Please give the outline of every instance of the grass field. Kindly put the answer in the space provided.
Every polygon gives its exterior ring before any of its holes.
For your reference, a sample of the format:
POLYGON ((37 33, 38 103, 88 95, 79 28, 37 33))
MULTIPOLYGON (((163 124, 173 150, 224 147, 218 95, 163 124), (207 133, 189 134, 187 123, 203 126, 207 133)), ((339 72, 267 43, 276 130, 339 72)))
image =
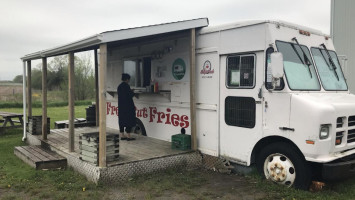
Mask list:
MULTIPOLYGON (((0 199, 25 199, 28 197, 35 199, 101 199, 104 190, 101 187, 89 182, 82 176, 70 170, 44 171, 37 171, 24 163, 13 154, 14 146, 26 145, 21 141, 22 133, 22 129, 16 129, 12 130, 7 130, 5 134, 0 136, 0 199), (85 188, 85 192, 83 192, 83 188, 85 188)), ((67 107, 53 107, 48 109, 48 115, 51 119, 51 128, 54 128, 54 121, 68 119, 68 111, 67 107)), ((84 117, 85 119, 85 106, 75 106, 75 118, 84 117)), ((10 108, 8 109, 0 109, 3 111, 22 113, 22 108, 10 108)), ((33 108, 33 115, 41 115, 42 110, 39 108, 33 108)))
MULTIPOLYGON (((47 112, 47 114, 50 119, 50 127, 53 128, 54 128, 54 123, 55 121, 66 120, 69 118, 68 113, 68 107, 66 106, 62 107, 48 107, 47 112)), ((85 108, 89 107, 87 105, 83 105, 81 106, 75 106, 75 118, 85 118, 86 116, 86 112, 85 108)), ((3 111, 17 113, 23 113, 23 109, 21 108, 1 108, 0 110, 3 111)), ((42 115, 42 109, 40 108, 33 108, 32 113, 33 116, 40 115, 42 115)))
POLYGON ((92 183, 88 182, 84 177, 70 170, 44 171, 37 171, 24 163, 13 154, 14 146, 24 145, 21 140, 21 129, 7 131, 5 135, 0 136, 0 199, 81 199, 100 199, 100 195, 103 193, 101 188, 92 183), (85 188, 86 192, 83 192, 83 188, 85 188))
MULTIPOLYGON (((22 136, 22 129, 13 129, 0 136, 0 199, 293 199, 355 199, 355 179, 346 180, 336 183, 327 183, 321 192, 300 191, 276 185, 262 179, 255 172, 248 176, 219 174, 219 173, 203 170, 204 169, 190 171, 180 170, 169 170, 165 172, 158 173, 132 178, 124 184, 107 186, 97 185, 87 181, 84 177, 78 174, 71 169, 51 171, 37 171, 24 163, 13 154, 14 146, 25 145, 21 140, 22 136)), ((48 109, 48 114, 51 118, 51 125, 53 128, 53 122, 59 120, 67 119, 67 107, 52 107, 48 109)), ((76 117, 85 117, 85 106, 75 106, 76 117)), ((9 109, 0 109, 3 111, 18 112, 22 112, 22 109, 16 108, 9 109)), ((38 108, 34 108, 32 113, 40 115, 42 109, 38 108)))
MULTIPOLYGON (((22 84, 14 83, 1 83, 0 81, 0 102, 16 102, 21 103, 23 98, 22 99, 23 89, 22 84)), ((68 91, 58 91, 55 90, 51 91, 47 91, 47 101, 50 102, 67 101, 68 93, 68 91)), ((41 102, 42 100, 42 95, 41 90, 32 89, 32 102, 34 103, 41 102)))
POLYGON ((0 101, 21 101, 22 95, 22 85, 18 84, 10 83, 0 83, 0 101))

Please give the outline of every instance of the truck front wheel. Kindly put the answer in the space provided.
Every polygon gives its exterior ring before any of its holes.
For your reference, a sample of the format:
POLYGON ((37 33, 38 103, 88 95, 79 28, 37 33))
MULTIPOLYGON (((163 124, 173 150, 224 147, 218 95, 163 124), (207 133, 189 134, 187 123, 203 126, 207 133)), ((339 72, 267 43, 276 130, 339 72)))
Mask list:
POLYGON ((298 189, 308 190, 311 182, 311 172, 310 168, 308 164, 304 158, 295 148, 288 144, 277 142, 279 143, 274 143, 267 146, 260 151, 257 161, 257 166, 259 173, 263 174, 265 178, 274 182, 280 184, 290 187, 292 186, 298 189))

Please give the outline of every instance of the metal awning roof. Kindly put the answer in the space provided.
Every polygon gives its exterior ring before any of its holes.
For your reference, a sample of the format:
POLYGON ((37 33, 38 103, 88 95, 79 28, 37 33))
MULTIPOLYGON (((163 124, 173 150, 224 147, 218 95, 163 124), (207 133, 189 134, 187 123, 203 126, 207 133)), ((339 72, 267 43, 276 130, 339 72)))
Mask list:
POLYGON ((205 27, 209 25, 208 18, 200 18, 196 19, 160 24, 140 27, 125 29, 104 32, 67 44, 49 49, 40 51, 34 53, 28 54, 21 58, 24 61, 59 55, 65 54, 69 52, 85 50, 97 48, 99 44, 136 38, 154 35, 196 28, 205 27))

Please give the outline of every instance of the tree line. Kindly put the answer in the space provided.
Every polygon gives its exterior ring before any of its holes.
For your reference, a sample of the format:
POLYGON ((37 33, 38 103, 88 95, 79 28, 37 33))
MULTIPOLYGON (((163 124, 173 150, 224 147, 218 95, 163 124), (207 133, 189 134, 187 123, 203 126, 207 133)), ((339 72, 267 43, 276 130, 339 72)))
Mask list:
MULTIPOLYGON (((93 64, 90 58, 90 54, 82 54, 80 57, 76 56, 74 58, 74 84, 75 92, 74 90, 75 100, 80 100, 95 99, 95 79, 93 67, 93 64)), ((50 91, 62 91, 61 95, 66 101, 68 98, 68 70, 69 64, 68 55, 54 57, 47 65, 47 89, 50 91)), ((42 64, 38 64, 35 68, 32 68, 31 73, 31 80, 32 88, 40 90, 42 89, 42 64)), ((22 75, 18 75, 12 80, 15 82, 22 83, 22 75)))

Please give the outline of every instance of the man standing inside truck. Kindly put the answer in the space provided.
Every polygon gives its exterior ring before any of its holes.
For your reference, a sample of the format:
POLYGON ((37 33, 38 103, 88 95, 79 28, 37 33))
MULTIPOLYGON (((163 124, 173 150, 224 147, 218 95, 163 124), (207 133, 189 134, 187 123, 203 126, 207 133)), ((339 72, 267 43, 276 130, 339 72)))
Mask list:
POLYGON ((131 140, 135 140, 135 138, 132 138, 130 134, 132 129, 135 125, 136 123, 135 110, 135 106, 133 100, 134 94, 129 85, 130 78, 131 78, 129 74, 123 73, 122 76, 122 83, 118 86, 117 90, 118 96, 118 106, 119 122, 120 134, 121 140, 125 140, 129 141, 131 140), (127 135, 124 134, 124 131, 126 131, 127 135))

